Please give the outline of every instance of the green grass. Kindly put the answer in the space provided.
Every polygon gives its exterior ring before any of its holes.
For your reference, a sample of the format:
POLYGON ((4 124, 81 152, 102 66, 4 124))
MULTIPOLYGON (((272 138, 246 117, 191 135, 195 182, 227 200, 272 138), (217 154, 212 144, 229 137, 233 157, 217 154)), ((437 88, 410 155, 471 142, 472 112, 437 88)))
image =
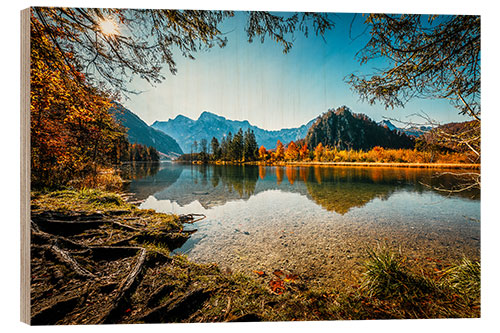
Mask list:
POLYGON ((116 193, 103 191, 96 189, 89 189, 73 190, 67 189, 65 190, 61 190, 49 192, 42 191, 38 192, 32 192, 31 198, 32 208, 35 209, 40 209, 64 211, 86 211, 90 212, 112 210, 126 210, 131 211, 136 208, 127 203, 116 193))
POLYGON ((363 277, 362 287, 366 290, 368 295, 377 297, 386 298, 395 297, 408 298, 420 296, 434 291, 436 287, 433 281, 414 274, 409 271, 404 264, 405 260, 399 252, 391 251, 385 244, 377 249, 367 249, 369 258, 365 265, 366 270, 363 277))

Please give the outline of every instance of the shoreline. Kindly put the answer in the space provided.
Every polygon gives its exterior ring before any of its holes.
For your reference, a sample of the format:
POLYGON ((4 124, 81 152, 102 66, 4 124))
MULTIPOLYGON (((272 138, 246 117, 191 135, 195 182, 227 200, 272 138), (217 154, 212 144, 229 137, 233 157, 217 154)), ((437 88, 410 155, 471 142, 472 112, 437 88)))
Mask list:
POLYGON ((251 165, 274 166, 315 166, 338 167, 368 167, 391 168, 415 168, 438 169, 457 169, 480 170, 482 164, 472 163, 416 163, 394 162, 339 162, 301 161, 290 161, 286 162, 284 161, 268 163, 260 161, 248 162, 239 162, 219 161, 204 163, 196 161, 188 162, 190 161, 175 161, 174 159, 173 163, 200 164, 227 165, 251 165))

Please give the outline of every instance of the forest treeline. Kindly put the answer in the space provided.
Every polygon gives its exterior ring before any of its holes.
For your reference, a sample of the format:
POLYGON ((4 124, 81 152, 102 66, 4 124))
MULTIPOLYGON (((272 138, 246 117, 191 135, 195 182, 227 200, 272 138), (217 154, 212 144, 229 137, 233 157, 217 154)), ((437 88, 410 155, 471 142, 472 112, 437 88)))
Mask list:
POLYGON ((314 147, 310 148, 304 139, 292 141, 285 145, 278 140, 276 146, 269 149, 263 146, 257 149, 257 145, 253 132, 249 130, 244 133, 241 129, 234 136, 230 133, 219 142, 218 138, 213 137, 209 146, 206 140, 201 140, 199 145, 195 142, 193 153, 181 155, 178 160, 202 163, 242 163, 258 161, 271 164, 277 162, 291 162, 298 161, 309 162, 313 161, 326 162, 365 162, 388 163, 475 163, 474 157, 466 152, 453 150, 436 142, 423 138, 415 139, 415 148, 411 149, 400 148, 396 149, 376 146, 370 149, 341 149, 337 147, 325 146, 321 142, 314 147))
POLYGON ((284 143, 278 140, 275 147, 258 147, 254 133, 248 128, 245 133, 241 128, 235 135, 230 132, 219 140, 213 136, 209 145, 205 138, 199 144, 195 141, 191 148, 191 153, 180 157, 180 161, 194 161, 203 163, 214 162, 244 163, 258 161, 268 163, 287 161, 357 162, 428 163, 474 163, 479 162, 477 154, 473 153, 480 142, 478 133, 479 127, 471 122, 438 126, 417 138, 406 135, 403 131, 391 130, 387 127, 381 126, 365 115, 353 113, 347 106, 342 106, 336 109, 331 109, 319 116, 309 129, 305 137, 301 139, 284 143), (464 142, 469 143, 466 148, 464 142))
POLYGON ((254 161, 258 159, 258 147, 255 135, 251 129, 247 129, 244 133, 241 127, 235 135, 230 132, 219 140, 214 137, 211 140, 209 145, 207 139, 202 139, 199 144, 195 141, 192 148, 193 152, 179 156, 179 161, 198 161, 206 163, 210 161, 243 162, 254 161))

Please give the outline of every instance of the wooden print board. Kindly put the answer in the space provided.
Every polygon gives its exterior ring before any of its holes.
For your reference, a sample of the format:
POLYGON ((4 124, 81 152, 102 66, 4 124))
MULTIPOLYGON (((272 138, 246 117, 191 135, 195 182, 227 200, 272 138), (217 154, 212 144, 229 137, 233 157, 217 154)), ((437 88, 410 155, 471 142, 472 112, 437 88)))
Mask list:
POLYGON ((21 321, 34 325, 345 320, 480 317, 480 17, 472 15, 364 15, 348 13, 254 12, 64 8, 32 7, 21 12, 21 321))

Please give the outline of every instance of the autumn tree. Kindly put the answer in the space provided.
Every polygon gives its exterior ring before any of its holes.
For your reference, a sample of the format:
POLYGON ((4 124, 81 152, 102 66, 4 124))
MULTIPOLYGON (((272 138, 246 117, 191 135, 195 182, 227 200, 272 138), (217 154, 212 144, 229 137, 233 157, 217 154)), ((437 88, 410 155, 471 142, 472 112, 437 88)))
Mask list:
POLYGON ((285 150, 283 145, 279 139, 277 142, 277 144, 276 149, 274 155, 275 160, 283 160, 284 156, 284 152, 285 150))
POLYGON ((299 158, 300 160, 304 160, 308 158, 310 153, 308 147, 306 143, 304 143, 301 147, 299 151, 299 158))
POLYGON ((285 160, 294 161, 298 159, 299 155, 299 151, 294 141, 291 141, 288 145, 285 151, 284 156, 285 160))
POLYGON ((74 58, 74 53, 63 52, 54 45, 43 26, 36 18, 32 17, 31 26, 31 102, 30 106, 31 116, 31 164, 32 182, 34 186, 54 186, 67 183, 72 178, 85 176, 91 173, 96 173, 98 167, 108 165, 117 160, 117 147, 124 140, 125 132, 114 120, 108 111, 111 104, 107 96, 98 90, 88 85, 86 77, 73 65, 59 61, 64 58, 74 58))
POLYGON ((258 151, 259 158, 260 160, 265 161, 267 159, 268 155, 268 153, 266 149, 262 144, 258 151))
POLYGON ((315 147, 314 152, 314 156, 315 160, 320 161, 321 161, 322 156, 324 152, 325 148, 321 142, 315 147))

